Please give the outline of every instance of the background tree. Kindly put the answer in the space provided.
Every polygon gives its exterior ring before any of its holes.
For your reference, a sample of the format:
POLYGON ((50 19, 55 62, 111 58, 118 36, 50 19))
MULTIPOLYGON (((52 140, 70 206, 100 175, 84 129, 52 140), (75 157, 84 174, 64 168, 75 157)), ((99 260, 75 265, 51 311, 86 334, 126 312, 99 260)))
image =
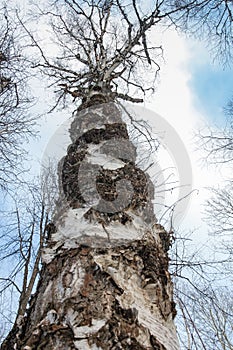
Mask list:
POLYGON ((199 136, 202 147, 207 155, 207 163, 213 165, 221 170, 221 171, 226 173, 226 177, 221 184, 216 185, 214 188, 210 188, 211 195, 210 199, 207 200, 205 208, 205 218, 209 225, 212 234, 222 237, 229 241, 232 239, 233 229, 233 208, 232 204, 233 200, 232 183, 233 143, 233 114, 232 101, 230 101, 225 111, 227 118, 225 127, 221 129, 221 128, 210 129, 205 132, 201 132, 199 136))
POLYGON ((233 5, 231 1, 219 0, 221 1, 209 0, 196 0, 192 1, 186 0, 180 0, 178 1, 170 1, 171 7, 176 9, 181 8, 182 10, 175 13, 172 17, 174 25, 180 28, 189 35, 203 40, 213 56, 214 59, 219 61, 223 65, 232 65, 232 57, 233 37, 232 33, 233 27, 233 5))
POLYGON ((207 350, 211 349, 226 350, 231 350, 233 347, 232 330, 233 306, 231 297, 232 291, 231 287, 219 287, 205 286, 205 289, 201 290, 191 288, 187 284, 185 289, 183 287, 183 295, 179 302, 179 308, 182 314, 179 320, 184 323, 182 329, 181 338, 182 349, 202 349, 207 350))
MULTIPOLYGON (((216 185, 215 188, 209 189, 210 198, 206 203, 204 217, 209 226, 209 234, 213 236, 215 243, 208 251, 209 258, 207 260, 206 253, 201 259, 197 250, 195 256, 196 260, 186 256, 183 262, 182 249, 178 249, 179 268, 182 269, 186 264, 186 270, 188 265, 192 272, 180 274, 190 279, 189 287, 178 287, 176 290, 180 312, 183 316, 183 326, 187 331, 188 336, 183 338, 187 342, 181 342, 184 349, 232 349, 232 340, 231 336, 232 330, 232 306, 227 295, 232 295, 232 289, 230 284, 232 272, 232 181, 231 173, 233 151, 232 136, 232 99, 225 110, 228 119, 225 128, 212 128, 207 131, 201 131, 199 147, 204 150, 207 157, 206 165, 215 164, 221 164, 222 171, 227 170, 226 183, 216 185)), ((189 35, 203 39, 210 51, 214 59, 219 61, 222 66, 232 65, 232 51, 233 35, 232 31, 233 17, 233 2, 223 1, 211 1, 194 1, 194 6, 183 16, 176 16, 175 22, 189 35)), ((185 1, 173 2, 178 6, 189 2, 185 1)), ((187 252, 186 247, 183 251, 187 252)))
MULTIPOLYGON (((199 138, 199 147, 205 151, 205 163, 208 167, 212 165, 223 174, 223 181, 212 188, 208 188, 209 198, 205 203, 203 217, 208 226, 208 231, 210 238, 210 244, 207 248, 199 247, 194 254, 190 257, 190 249, 187 249, 187 241, 184 236, 178 239, 182 239, 182 244, 177 241, 175 245, 183 245, 183 249, 176 248, 171 264, 173 273, 179 276, 185 281, 184 284, 177 282, 175 292, 177 301, 179 305, 179 314, 182 316, 178 318, 179 329, 182 330, 180 339, 183 349, 232 349, 232 304, 228 297, 232 292, 231 280, 232 272, 232 243, 233 223, 232 216, 233 212, 232 175, 232 102, 231 100, 225 109, 226 117, 226 123, 224 128, 210 127, 200 131, 199 138)), ((192 237, 188 236, 188 240, 192 237)))
POLYGON ((203 130, 201 130, 199 134, 200 144, 204 151, 207 156, 207 160, 208 164, 215 165, 225 165, 225 167, 231 167, 233 159, 233 103, 231 99, 224 111, 226 116, 225 126, 221 127, 210 128, 203 130))
MULTIPOLYGON (((173 277, 174 285, 174 297, 177 304, 177 313, 176 322, 180 344, 182 350, 197 349, 209 350, 213 348, 213 344, 221 349, 225 345, 229 350, 227 341, 220 343, 214 332, 209 330, 207 327, 208 322, 216 322, 221 333, 220 319, 225 318, 224 328, 228 330, 228 340, 231 341, 230 332, 233 315, 230 306, 230 301, 226 296, 232 294, 231 280, 232 272, 232 244, 226 240, 224 245, 220 237, 215 236, 209 237, 208 242, 201 242, 198 244, 194 241, 195 232, 180 232, 174 231, 175 240, 170 251, 170 271, 173 277), (210 320, 207 315, 211 313, 212 306, 212 317, 210 320), (225 299, 228 306, 224 307, 225 299), (206 307, 206 313, 201 309, 206 307)), ((207 234, 198 230, 199 234, 207 234)))
POLYGON ((56 177, 56 170, 50 162, 42 174, 41 178, 36 180, 32 183, 28 183, 20 186, 14 196, 8 195, 5 199, 5 206, 2 205, 0 213, 0 230, 1 234, 0 239, 0 261, 3 268, 0 280, 0 296, 1 300, 0 319, 3 334, 2 337, 8 333, 15 322, 17 323, 24 316, 28 302, 32 294, 35 290, 35 286, 38 280, 38 276, 41 270, 41 254, 47 238, 52 228, 50 221, 56 200, 58 192, 56 177))
POLYGON ((29 97, 29 93, 27 85, 27 81, 29 76, 29 63, 24 55, 22 42, 24 35, 20 29, 13 11, 9 11, 1 2, 0 7, 1 30, 0 32, 0 121, 0 184, 1 188, 7 188, 9 184, 16 180, 17 176, 23 171, 22 162, 27 155, 22 143, 26 142, 33 133, 36 117, 29 116, 29 109, 32 103, 32 98, 29 97))
MULTIPOLYGON (((20 299, 19 311, 22 305, 29 281, 33 267, 31 262, 35 262, 35 271, 37 264, 32 250, 37 246, 32 246, 32 242, 35 238, 33 234, 37 231, 34 227, 38 225, 36 221, 37 200, 29 211, 29 205, 20 196, 19 186, 27 181, 24 176, 25 170, 23 163, 27 157, 26 147, 24 146, 31 136, 35 136, 35 127, 37 116, 32 116, 28 113, 33 101, 27 82, 30 76, 30 64, 26 57, 24 50, 24 36, 13 10, 8 8, 1 0, 0 7, 0 19, 1 23, 0 38, 0 196, 1 200, 0 211, 0 235, 1 239, 0 250, 0 255, 2 270, 0 281, 1 315, 1 337, 3 338, 12 326, 14 318, 17 314, 14 310, 18 307, 16 300, 20 299)), ((31 286, 27 292, 31 295, 31 286)), ((29 201, 29 192, 27 196, 29 201)))

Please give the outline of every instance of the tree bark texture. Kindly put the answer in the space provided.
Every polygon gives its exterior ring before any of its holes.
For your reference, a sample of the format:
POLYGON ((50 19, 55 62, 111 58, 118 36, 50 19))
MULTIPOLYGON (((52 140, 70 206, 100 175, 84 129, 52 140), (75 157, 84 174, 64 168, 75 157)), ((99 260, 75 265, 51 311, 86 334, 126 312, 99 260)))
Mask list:
POLYGON ((121 112, 115 104, 106 100, 97 101, 97 96, 93 96, 91 106, 87 104, 79 110, 70 128, 71 145, 59 165, 60 187, 61 197, 47 243, 43 252, 43 265, 36 293, 32 296, 27 313, 16 326, 2 346, 2 350, 8 349, 25 350, 53 349, 66 350, 95 350, 124 349, 141 350, 145 349, 170 350, 179 349, 174 320, 176 312, 173 300, 173 288, 168 269, 169 258, 167 252, 170 245, 170 235, 156 222, 151 201, 153 197, 153 187, 147 175, 135 165, 136 155, 134 146, 130 143, 125 123, 121 120, 121 112))

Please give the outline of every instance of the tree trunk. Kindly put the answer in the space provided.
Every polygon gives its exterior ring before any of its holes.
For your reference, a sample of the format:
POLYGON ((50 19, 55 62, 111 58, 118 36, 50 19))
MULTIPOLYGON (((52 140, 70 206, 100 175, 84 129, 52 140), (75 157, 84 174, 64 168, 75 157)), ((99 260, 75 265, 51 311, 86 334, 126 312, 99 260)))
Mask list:
POLYGON ((136 157, 135 147, 129 142, 126 126, 121 117, 121 111, 106 96, 99 94, 93 96, 82 105, 71 126, 70 133, 72 143, 68 149, 67 154, 59 164, 61 198, 48 241, 43 253, 43 265, 36 293, 31 299, 27 313, 4 343, 2 349, 30 350, 49 349, 69 350, 73 349, 88 350, 130 349, 135 350, 143 349, 174 350, 179 349, 175 326, 173 320, 176 312, 173 300, 173 288, 168 269, 169 259, 167 253, 170 243, 169 235, 156 221, 152 207, 153 188, 148 177, 135 165, 136 157))

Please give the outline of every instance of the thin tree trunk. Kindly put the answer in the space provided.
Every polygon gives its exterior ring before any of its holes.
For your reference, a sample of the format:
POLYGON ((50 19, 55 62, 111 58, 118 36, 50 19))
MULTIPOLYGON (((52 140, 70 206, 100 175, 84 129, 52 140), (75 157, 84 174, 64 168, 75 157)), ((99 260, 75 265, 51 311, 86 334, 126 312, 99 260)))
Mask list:
POLYGON ((60 201, 59 210, 55 217, 54 226, 43 254, 43 266, 36 293, 31 299, 27 314, 3 344, 2 349, 30 350, 49 349, 68 350, 72 349, 87 350, 130 349, 134 350, 145 349, 172 350, 179 349, 174 323, 175 307, 173 300, 173 288, 168 269, 169 260, 167 253, 170 243, 169 235, 156 221, 151 200, 153 196, 153 189, 148 177, 135 164, 135 150, 129 141, 126 127, 121 118, 121 111, 105 96, 100 94, 92 96, 91 100, 83 104, 72 124, 70 132, 72 141, 66 156, 59 165, 60 181, 62 195, 60 201), (88 203, 89 198, 96 199, 96 188, 92 184, 96 184, 98 192, 101 197, 98 204, 88 203), (103 151, 106 156, 106 163, 111 158, 110 166, 105 168, 103 161, 103 151), (120 180, 128 180, 122 187, 116 186, 120 180), (123 148, 116 146, 121 142, 123 148), (122 188, 124 193, 119 193, 122 188))

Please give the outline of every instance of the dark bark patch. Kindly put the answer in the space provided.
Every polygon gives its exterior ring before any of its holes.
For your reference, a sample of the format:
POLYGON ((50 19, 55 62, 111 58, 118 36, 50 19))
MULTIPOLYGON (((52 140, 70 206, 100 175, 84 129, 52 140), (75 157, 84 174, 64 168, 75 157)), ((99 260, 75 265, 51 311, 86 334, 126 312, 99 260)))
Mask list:
POLYGON ((151 349, 158 350, 166 350, 166 349, 161 343, 160 344, 152 334, 150 337, 151 344, 153 348, 151 349))

